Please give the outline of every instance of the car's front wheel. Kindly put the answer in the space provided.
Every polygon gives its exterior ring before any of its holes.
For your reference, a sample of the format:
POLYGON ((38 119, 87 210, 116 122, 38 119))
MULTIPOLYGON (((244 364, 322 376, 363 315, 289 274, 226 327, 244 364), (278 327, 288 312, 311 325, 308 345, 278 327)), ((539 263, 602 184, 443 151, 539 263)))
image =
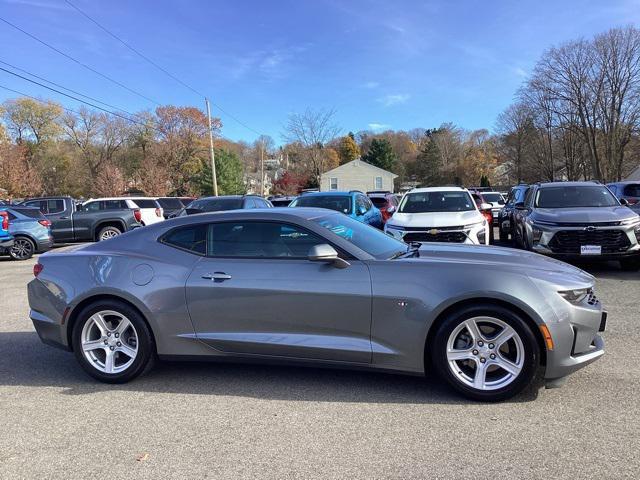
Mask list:
POLYGON ((77 359, 85 371, 98 380, 109 383, 124 383, 138 376, 151 366, 155 353, 154 341, 148 325, 137 311, 125 303, 107 300, 94 303, 81 311, 74 325, 72 335, 73 350, 77 359))
POLYGON ((441 376, 455 389, 467 397, 482 401, 501 401, 516 395, 531 383, 539 363, 539 349, 532 331, 521 317, 508 309, 493 305, 478 305, 464 308, 449 314, 439 326, 431 346, 432 362, 441 376))

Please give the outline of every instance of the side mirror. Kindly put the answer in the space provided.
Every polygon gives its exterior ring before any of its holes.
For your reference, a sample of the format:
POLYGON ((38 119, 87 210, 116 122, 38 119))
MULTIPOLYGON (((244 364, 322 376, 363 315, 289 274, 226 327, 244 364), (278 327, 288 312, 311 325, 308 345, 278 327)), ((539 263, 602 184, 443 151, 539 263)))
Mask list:
POLYGON ((488 203, 481 203, 479 208, 481 209, 479 210, 490 210, 492 209, 492 205, 488 203))
POLYGON ((516 202, 514 206, 515 209, 519 210, 523 210, 525 209, 525 205, 524 202, 516 202))
POLYGON ((358 215, 362 215, 366 214, 367 211, 365 207, 361 206, 357 208, 358 215))
POLYGON ((204 213, 204 211, 198 208, 187 208, 186 207, 185 212, 187 215, 192 215, 197 214, 204 213))
POLYGON ((627 199, 623 198, 622 198, 619 200, 621 205, 625 206, 629 206, 629 203, 627 199))
POLYGON ((350 264, 339 257, 337 252, 330 244, 318 244, 311 247, 308 254, 308 261, 317 262, 329 263, 333 265, 337 268, 347 268, 350 264))

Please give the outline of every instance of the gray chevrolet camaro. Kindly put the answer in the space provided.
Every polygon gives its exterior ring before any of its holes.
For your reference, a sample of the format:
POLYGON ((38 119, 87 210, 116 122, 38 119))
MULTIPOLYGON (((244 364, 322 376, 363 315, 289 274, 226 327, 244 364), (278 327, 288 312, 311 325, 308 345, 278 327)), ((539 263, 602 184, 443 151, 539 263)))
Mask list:
POLYGON ((599 358, 604 352, 601 336, 606 316, 593 291, 594 278, 576 267, 537 254, 496 247, 448 244, 407 245, 342 214, 322 209, 280 208, 194 215, 147 226, 103 242, 57 250, 41 256, 28 287, 31 319, 42 341, 72 351, 84 369, 98 380, 114 383, 129 381, 150 367, 155 357, 176 359, 229 358, 372 369, 422 375, 428 368, 436 371, 455 389, 472 399, 504 400, 529 385, 539 367, 544 367, 546 378, 554 382, 599 358))

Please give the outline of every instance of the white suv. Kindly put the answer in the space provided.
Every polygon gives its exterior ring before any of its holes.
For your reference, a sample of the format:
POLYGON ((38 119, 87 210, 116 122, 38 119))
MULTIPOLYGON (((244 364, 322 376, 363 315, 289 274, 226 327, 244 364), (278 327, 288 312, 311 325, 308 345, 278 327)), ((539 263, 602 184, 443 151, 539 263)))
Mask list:
POLYGON ((126 207, 132 209, 139 209, 141 213, 141 218, 140 223, 143 225, 150 225, 164 220, 163 212, 162 208, 155 198, 145 197, 111 197, 105 198, 91 199, 82 204, 86 206, 91 203, 102 201, 107 203, 126 202, 126 207))
MULTIPOLYGON (((477 206, 468 190, 458 187, 430 187, 414 189, 405 194, 397 210, 385 225, 385 232, 394 237, 409 242, 447 242, 489 245, 489 225, 477 206)), ((481 207, 491 208, 487 204, 481 207)))

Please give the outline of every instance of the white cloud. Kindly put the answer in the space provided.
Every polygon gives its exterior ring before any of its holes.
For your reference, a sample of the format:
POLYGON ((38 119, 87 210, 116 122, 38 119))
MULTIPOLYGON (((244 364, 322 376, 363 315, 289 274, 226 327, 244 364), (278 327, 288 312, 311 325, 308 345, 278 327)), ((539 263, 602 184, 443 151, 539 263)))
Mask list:
POLYGON ((392 126, 388 124, 374 123, 369 123, 368 126, 370 130, 377 131, 385 130, 390 128, 392 126))
POLYGON ((365 88, 368 89, 372 89, 376 88, 380 86, 380 83, 375 81, 368 81, 362 85, 364 89, 365 88))
POLYGON ((527 72, 523 68, 517 67, 512 67, 512 69, 511 69, 514 75, 515 75, 518 77, 523 78, 527 77, 527 72))
POLYGON ((388 107, 405 103, 409 100, 410 96, 409 94, 391 94, 380 98, 377 100, 381 103, 386 107, 388 107))

